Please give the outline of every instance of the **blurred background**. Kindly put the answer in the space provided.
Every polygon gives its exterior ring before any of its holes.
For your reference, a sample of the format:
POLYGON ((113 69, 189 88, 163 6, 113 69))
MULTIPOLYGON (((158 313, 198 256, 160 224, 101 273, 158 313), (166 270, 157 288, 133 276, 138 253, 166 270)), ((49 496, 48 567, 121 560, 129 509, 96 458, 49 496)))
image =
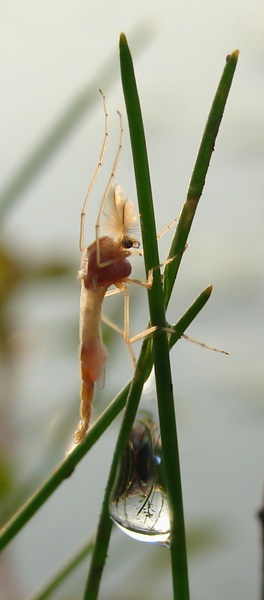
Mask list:
MULTIPOLYGON (((147 140, 158 231, 179 215, 211 103, 228 54, 239 47, 241 54, 206 183, 168 313, 168 320, 173 323, 210 282, 215 287, 210 301, 187 333, 209 344, 230 351, 230 357, 207 351, 182 340, 171 352, 189 551, 191 600, 259 598, 261 554, 259 525, 256 516, 263 497, 263 428, 264 424, 263 381, 263 187, 264 4, 259 0, 161 2, 155 1, 77 1, 2 2, 0 26, 1 104, 1 204, 1 309, 0 324, 1 346, 1 447, 0 462, 2 522, 32 493, 66 453, 78 421, 79 401, 78 328, 79 298, 79 223, 81 206, 99 155, 104 125, 99 86, 105 91, 108 104, 110 136, 104 168, 87 208, 87 245, 95 238, 94 226, 100 199, 111 168, 118 141, 117 108, 124 113, 125 139, 117 180, 132 199, 136 200, 134 176, 119 70, 118 35, 124 30, 133 54, 147 140)), ((77 468, 4 552, 1 567, 1 600, 21 600, 30 596, 95 530, 118 424, 117 420, 77 468)), ((172 598, 169 551, 135 541, 116 531, 113 537, 100 594, 102 600, 168 599, 172 598)), ((108 354, 105 389, 95 394, 94 419, 132 375, 131 361, 120 337, 105 331, 108 354)), ((146 328, 147 311, 145 290, 133 290, 131 305, 131 332, 135 334, 146 328)), ((81 599, 87 563, 54 595, 58 599, 81 599)), ((121 298, 109 299, 105 312, 117 321, 122 318, 121 298)), ((172 233, 168 232, 159 243, 161 260, 165 259, 172 233)), ((133 276, 145 277, 142 258, 133 261, 133 276)))

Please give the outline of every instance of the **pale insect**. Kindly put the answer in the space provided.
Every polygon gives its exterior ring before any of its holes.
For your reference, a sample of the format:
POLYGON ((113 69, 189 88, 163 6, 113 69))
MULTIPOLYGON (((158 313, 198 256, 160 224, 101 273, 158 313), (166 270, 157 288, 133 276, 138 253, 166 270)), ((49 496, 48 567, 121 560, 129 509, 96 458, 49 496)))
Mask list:
MULTIPOLYGON (((81 420, 75 435, 75 444, 84 439, 90 423, 91 404, 93 399, 95 382, 104 383, 104 368, 107 354, 102 340, 101 329, 101 308, 105 296, 124 291, 124 331, 114 327, 118 332, 122 334, 130 352, 135 367, 136 360, 132 347, 133 342, 146 336, 155 331, 157 327, 152 327, 132 338, 129 337, 129 298, 126 282, 136 283, 148 288, 152 286, 152 273, 150 273, 147 281, 143 282, 129 278, 132 268, 128 258, 132 253, 139 254, 138 250, 140 243, 133 233, 138 226, 138 219, 132 202, 126 198, 120 186, 114 183, 123 141, 123 127, 121 113, 118 112, 120 123, 120 136, 118 148, 110 177, 101 202, 95 228, 95 241, 86 248, 84 244, 84 227, 87 202, 102 166, 108 138, 108 116, 105 95, 100 91, 102 95, 105 119, 105 133, 98 164, 86 195, 81 214, 80 229, 80 251, 82 252, 81 267, 78 275, 81 280, 80 321, 81 398, 80 410, 81 420), (100 224, 102 218, 107 222, 107 235, 100 236, 100 224), (113 291, 107 292, 108 288, 113 285, 117 288, 113 291)), ((111 324, 109 320, 103 319, 111 324)))
MULTIPOLYGON (((129 298, 127 283, 134 283, 151 289, 153 276, 153 271, 149 272, 147 282, 129 278, 132 268, 128 258, 133 254, 142 255, 142 251, 138 251, 140 244, 134 232, 138 230, 138 220, 133 203, 124 194, 122 188, 114 183, 123 142, 123 133, 122 114, 118 111, 120 123, 120 134, 119 143, 111 174, 101 202, 95 228, 95 241, 87 247, 84 246, 84 229, 87 203, 102 166, 108 139, 108 116, 105 96, 100 89, 103 101, 105 120, 105 132, 99 160, 86 195, 81 213, 79 246, 82 254, 80 271, 78 275, 81 280, 80 321, 80 332, 81 390, 80 422, 74 438, 76 444, 82 441, 86 434, 89 426, 95 381, 104 385, 104 370, 107 353, 102 341, 101 328, 101 318, 122 335, 131 355, 134 367, 136 366, 136 359, 132 346, 135 341, 142 339, 156 331, 157 327, 153 326, 131 338, 129 332, 129 298), (105 297, 120 292, 124 292, 124 330, 122 330, 101 314, 102 303, 105 297), (101 221, 105 221, 107 228, 105 235, 100 236, 101 221), (114 290, 107 291, 112 285, 116 286, 114 290)), ((182 337, 209 349, 226 354, 227 352, 213 348, 182 333, 182 337)), ((179 220, 175 219, 158 235, 158 239, 179 220)), ((162 266, 175 259, 170 258, 162 266)), ((173 331, 169 327, 168 334, 173 331)))

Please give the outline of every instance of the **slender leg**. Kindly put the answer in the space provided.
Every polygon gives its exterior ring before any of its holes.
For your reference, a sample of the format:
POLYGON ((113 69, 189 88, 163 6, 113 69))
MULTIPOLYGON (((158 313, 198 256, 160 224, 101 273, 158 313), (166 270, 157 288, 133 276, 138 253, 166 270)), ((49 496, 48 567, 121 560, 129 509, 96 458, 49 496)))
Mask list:
POLYGON ((87 202, 102 167, 106 148, 108 139, 108 115, 106 107, 106 100, 105 96, 101 90, 99 90, 102 96, 105 119, 105 131, 101 150, 98 163, 93 176, 90 183, 84 202, 81 213, 80 227, 80 231, 79 248, 82 253, 84 249, 84 230, 86 211, 87 202))
MULTIPOLYGON (((154 326, 147 329, 132 337, 130 337, 130 323, 129 300, 129 293, 128 288, 126 284, 120 284, 120 286, 115 290, 109 292, 108 296, 123 292, 124 296, 124 329, 119 328, 113 321, 104 315, 102 315, 102 321, 104 322, 123 337, 124 341, 127 346, 132 359, 134 370, 136 366, 136 357, 132 345, 135 342, 145 338, 157 331, 158 327, 154 326)), ((129 278, 128 283, 134 283, 145 286, 142 282, 135 280, 130 280, 129 278)))
POLYGON ((181 337, 192 343, 196 344, 204 348, 215 352, 222 353, 226 355, 230 355, 228 354, 230 353, 224 350, 213 347, 197 340, 196 339, 186 335, 187 334, 182 334, 182 336, 181 337))

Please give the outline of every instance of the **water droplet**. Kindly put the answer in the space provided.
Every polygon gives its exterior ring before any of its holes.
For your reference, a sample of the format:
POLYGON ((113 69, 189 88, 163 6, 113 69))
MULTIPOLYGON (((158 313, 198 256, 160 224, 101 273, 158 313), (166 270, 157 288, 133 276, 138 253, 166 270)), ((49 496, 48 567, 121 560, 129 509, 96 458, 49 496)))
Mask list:
POLYGON ((123 532, 137 540, 169 546, 170 527, 169 510, 162 469, 162 449, 158 425, 153 420, 150 413, 141 411, 140 416, 133 426, 125 453, 120 461, 114 486, 110 496, 110 502, 109 509, 111 517, 123 532))

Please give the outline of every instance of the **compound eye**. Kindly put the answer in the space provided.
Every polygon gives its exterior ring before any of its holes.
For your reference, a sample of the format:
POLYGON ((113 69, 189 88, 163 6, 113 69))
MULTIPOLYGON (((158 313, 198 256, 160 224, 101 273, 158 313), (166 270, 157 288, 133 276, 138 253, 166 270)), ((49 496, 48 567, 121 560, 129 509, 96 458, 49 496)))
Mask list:
POLYGON ((122 240, 122 244, 125 249, 131 249, 129 248, 133 247, 133 239, 127 236, 124 236, 122 240))
POLYGON ((122 240, 122 244, 125 249, 135 248, 138 249, 140 245, 140 243, 136 240, 133 238, 128 236, 124 236, 122 240))

